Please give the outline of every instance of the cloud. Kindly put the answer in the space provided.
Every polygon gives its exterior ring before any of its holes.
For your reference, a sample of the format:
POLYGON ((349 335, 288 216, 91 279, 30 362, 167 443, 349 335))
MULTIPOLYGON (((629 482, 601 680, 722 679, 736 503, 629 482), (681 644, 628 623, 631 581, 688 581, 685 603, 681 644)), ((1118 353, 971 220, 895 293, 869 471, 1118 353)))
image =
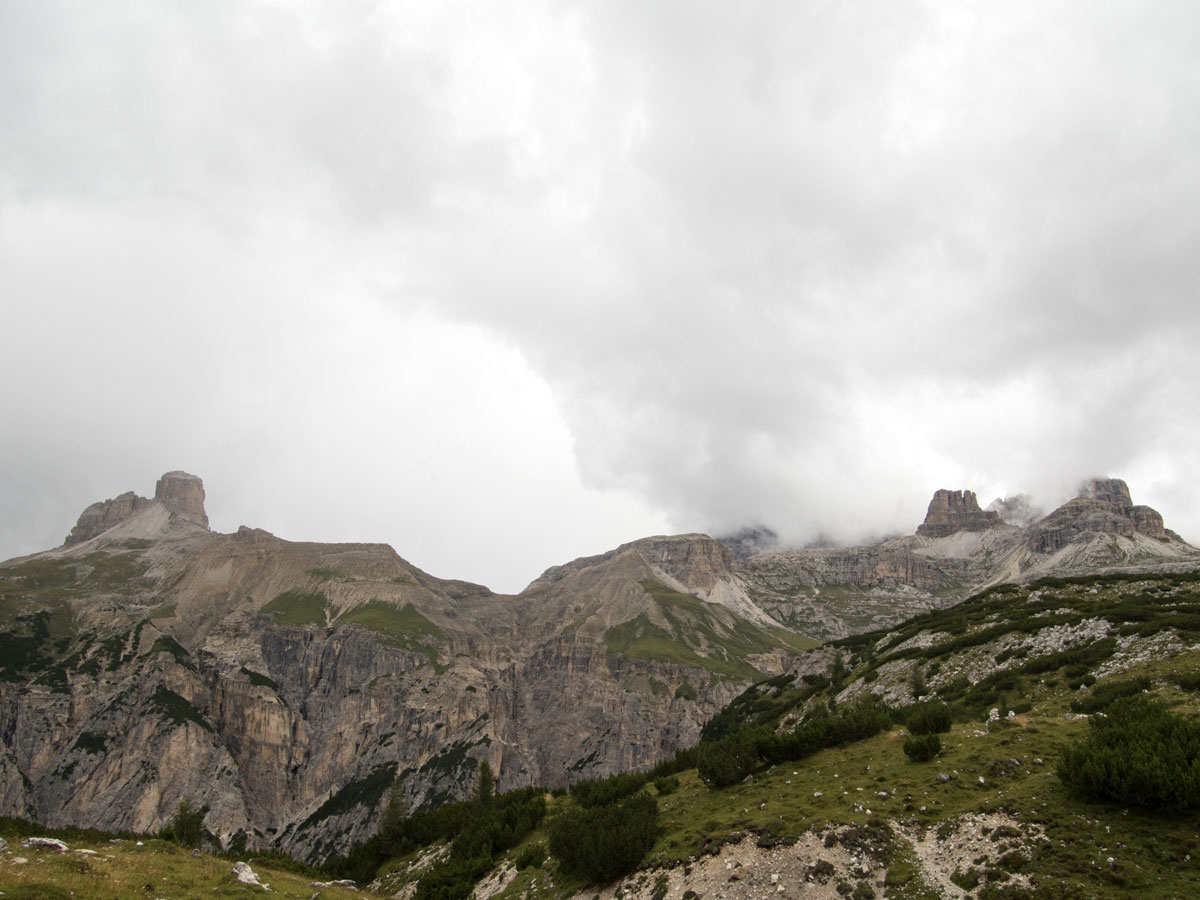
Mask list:
POLYGON ((240 516, 289 536, 387 540, 435 572, 518 586, 546 565, 654 530, 724 530, 759 521, 798 541, 820 532, 848 539, 916 525, 934 488, 967 487, 989 496, 1031 489, 1052 504, 1088 474, 1121 474, 1184 535, 1198 535, 1196 360, 1200 168, 1195 65, 1188 38, 1200 15, 1187 4, 815 4, 449 3, 130 3, 51 2, 5 8, 0 29, 0 286, 6 330, 26 338, 2 365, 15 390, 0 412, 22 426, 4 441, 7 547, 29 549, 25 522, 52 516, 38 498, 142 486, 167 468, 192 467, 240 516))

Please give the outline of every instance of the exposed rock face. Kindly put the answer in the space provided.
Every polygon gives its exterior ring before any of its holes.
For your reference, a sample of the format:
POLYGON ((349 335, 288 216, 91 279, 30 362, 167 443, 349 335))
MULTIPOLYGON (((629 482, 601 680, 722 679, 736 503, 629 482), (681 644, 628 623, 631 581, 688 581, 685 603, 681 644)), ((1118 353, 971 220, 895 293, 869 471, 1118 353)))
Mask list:
POLYGON ((780 549, 780 542, 779 535, 771 529, 764 526, 750 526, 742 529, 730 535, 716 538, 722 543, 730 547, 736 559, 743 559, 760 554, 774 551, 780 549))
POLYGON ((1200 566, 1200 553, 1163 526, 1162 517, 1148 506, 1133 506, 1127 485, 1118 479, 1095 479, 1084 484, 1079 496, 1044 518, 1023 496, 995 502, 986 513, 979 511, 973 492, 937 491, 916 537, 894 538, 879 544, 844 548, 806 548, 763 554, 735 562, 734 570, 752 601, 779 622, 812 637, 834 638, 893 625, 927 609, 948 606, 991 584, 1032 580, 1043 576, 1085 574, 1103 570, 1150 571, 1200 566))
POLYGON ((955 491, 941 489, 936 491, 929 505, 924 523, 917 528, 917 535, 928 537, 943 537, 961 531, 981 531, 1000 523, 1000 518, 997 512, 980 510, 975 493, 969 490, 955 491))
POLYGON ((1036 524, 1028 538, 1028 548, 1035 553, 1054 553, 1088 534, 1143 535, 1152 539, 1169 540, 1161 515, 1151 507, 1133 505, 1129 488, 1122 479, 1091 479, 1081 486, 1079 495, 1036 524))
POLYGON ((115 498, 91 504, 83 512, 64 542, 64 546, 72 546, 92 539, 128 520, 154 503, 159 503, 171 513, 208 528, 208 520, 204 506, 205 497, 202 480, 196 476, 180 471, 173 471, 165 474, 158 480, 153 501, 139 496, 132 491, 123 493, 115 498))
POLYGON ((64 542, 66 546, 77 544, 91 539, 128 519, 152 502, 130 491, 119 495, 115 498, 91 504, 82 513, 64 542))
POLYGON ((163 475, 156 484, 155 500, 161 503, 170 511, 207 528, 209 524, 204 505, 205 495, 202 481, 199 477, 180 471, 172 471, 163 475))
POLYGON ((182 518, 202 514, 200 480, 171 473, 141 510, 123 518, 134 502, 118 504, 115 524, 78 552, 69 547, 0 567, 0 594, 20 590, 25 615, 6 630, 37 646, 24 660, 0 660, 0 812, 53 824, 84 824, 116 830, 154 831, 170 819, 182 797, 209 808, 204 825, 226 840, 243 830, 252 845, 272 845, 318 859, 372 834, 389 784, 401 772, 407 801, 413 806, 464 796, 485 758, 505 789, 537 783, 549 786, 650 766, 697 741, 702 723, 755 679, 782 673, 795 651, 772 630, 759 628, 734 609, 740 602, 764 621, 735 583, 730 549, 700 534, 651 538, 553 569, 518 597, 496 595, 478 585, 438 579, 408 564, 385 545, 292 544, 255 528, 217 536, 182 518), (56 584, 73 586, 65 599, 56 584))
POLYGON ((805 669, 781 623, 801 635, 824 637, 869 630, 960 599, 990 583, 1124 566, 1200 566, 1200 553, 1162 529, 1161 518, 1109 483, 1024 529, 981 513, 971 492, 939 492, 926 523, 950 532, 895 538, 877 545, 764 553, 739 561, 728 546, 699 534, 651 537, 550 569, 517 596, 495 595, 482 586, 434 578, 382 545, 291 543, 251 527, 226 536, 206 530, 202 482, 183 473, 167 473, 150 502, 129 494, 88 508, 76 544, 0 566, 0 594, 15 610, 0 629, 21 654, 0 655, 0 813, 63 825, 154 831, 171 818, 182 797, 209 808, 204 825, 225 840, 244 830, 252 846, 276 846, 320 858, 372 834, 390 782, 400 773, 410 806, 464 796, 482 759, 489 761, 503 789, 537 783, 550 786, 653 764, 697 740, 702 723, 753 680, 805 669), (1055 545, 1034 553, 1029 544, 1038 535, 1055 545))
POLYGON ((987 511, 996 512, 1002 522, 1020 527, 1026 527, 1044 516, 1044 511, 1039 507, 1034 505, 1027 494, 1018 494, 1011 497, 1003 498, 997 498, 988 505, 987 511))

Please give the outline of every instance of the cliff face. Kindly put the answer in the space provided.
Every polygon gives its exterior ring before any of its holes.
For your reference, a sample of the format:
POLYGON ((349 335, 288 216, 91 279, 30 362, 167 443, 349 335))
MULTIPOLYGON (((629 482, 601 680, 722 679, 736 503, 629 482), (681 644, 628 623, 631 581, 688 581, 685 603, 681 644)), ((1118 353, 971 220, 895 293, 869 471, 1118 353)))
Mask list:
POLYGON ((169 513, 208 529, 208 520, 204 506, 205 496, 202 479, 182 471, 172 471, 163 475, 157 483, 153 500, 138 496, 130 490, 114 498, 92 504, 85 509, 65 540, 64 546, 71 546, 88 541, 131 519, 156 503, 169 513))
POLYGON ((737 559, 728 547, 701 534, 650 537, 548 570, 518 596, 497 595, 478 585, 436 578, 409 564, 386 545, 292 543, 251 527, 226 536, 208 531, 201 480, 168 472, 149 501, 130 493, 88 508, 63 548, 0 565, 0 813, 62 824, 153 832, 169 820, 183 797, 208 808, 204 825, 227 842, 243 832, 252 846, 278 846, 307 857, 321 857, 372 834, 388 787, 399 775, 410 807, 463 796, 486 758, 504 789, 532 784, 549 785, 651 765, 698 740, 700 725, 754 680, 803 668, 804 639, 869 630, 957 601, 986 584, 1106 568, 1196 567, 1200 554, 1163 528, 1157 512, 1134 505, 1123 481, 1090 482, 1077 499, 1023 528, 982 512, 970 491, 935 494, 923 533, 864 547, 792 550, 737 559))
POLYGON ((960 531, 981 531, 1001 523, 999 514, 994 511, 984 511, 980 509, 976 496, 972 491, 954 491, 942 489, 935 492, 928 509, 925 520, 917 529, 917 535, 929 537, 944 537, 960 531))
POLYGON ((251 845, 276 845, 303 856, 321 857, 372 834, 388 787, 399 774, 412 807, 463 796, 486 758, 503 788, 568 781, 652 765, 697 740, 701 724, 752 680, 781 672, 793 653, 792 646, 721 605, 684 592, 688 585, 733 603, 729 550, 701 535, 651 539, 563 567, 516 597, 429 576, 382 545, 293 544, 253 528, 218 536, 203 528, 200 480, 167 475, 152 501, 115 503, 110 528, 53 552, 0 567, 0 593, 9 616, 0 629, 0 750, 0 813, 60 824, 154 832, 170 818, 182 797, 209 808, 204 825, 226 841, 244 832, 251 845))
POLYGON ((980 510, 974 492, 941 490, 934 493, 925 519, 913 537, 896 538, 874 545, 844 548, 811 548, 763 554, 734 562, 734 569, 752 602, 785 625, 815 638, 833 638, 893 625, 923 611, 954 604, 974 592, 994 583, 1029 581, 1047 575, 1075 575, 1111 569, 1148 571, 1200 565, 1200 553, 1164 527, 1161 515, 1148 506, 1134 506, 1128 486, 1120 479, 1092 479, 1080 486, 1079 495, 1045 517, 1022 496, 994 501, 987 512, 980 510))

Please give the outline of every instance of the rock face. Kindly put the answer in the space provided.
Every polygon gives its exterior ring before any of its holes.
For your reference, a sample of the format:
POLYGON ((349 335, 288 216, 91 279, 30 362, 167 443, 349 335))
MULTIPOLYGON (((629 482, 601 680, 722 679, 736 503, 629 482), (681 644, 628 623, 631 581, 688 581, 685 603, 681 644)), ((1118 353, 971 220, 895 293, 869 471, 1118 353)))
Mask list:
POLYGON ((274 846, 318 859, 373 834, 390 783, 399 775, 410 808, 463 796, 487 759, 503 790, 535 783, 550 786, 652 765, 697 740, 703 723, 752 682, 787 671, 805 671, 800 635, 821 638, 871 630, 933 607, 950 605, 987 584, 1110 567, 1198 567, 1200 554, 1167 531, 1153 509, 1133 506, 1123 482, 1097 482, 1053 514, 1022 529, 981 511, 972 492, 938 492, 925 523, 934 531, 861 547, 826 547, 758 554, 741 560, 724 544, 698 534, 650 537, 549 569, 516 597, 426 574, 383 545, 293 543, 249 527, 229 536, 208 531, 201 480, 176 471, 161 478, 152 501, 127 494, 87 508, 66 547, 0 565, 0 647, 17 648, 0 655, 0 813, 56 824, 154 832, 169 820, 183 798, 208 809, 204 826, 228 843, 242 833, 250 846, 274 846))
POLYGON ((987 507, 987 511, 996 512, 1002 522, 1020 527, 1026 527, 1044 516, 1044 511, 1033 504, 1029 496, 1025 494, 1018 494, 1011 497, 1003 498, 997 498, 987 507))
POLYGON ((1103 570, 1148 571, 1200 566, 1200 553, 1163 526, 1162 516, 1148 506, 1134 506, 1127 485, 1118 479, 1094 479, 1081 486, 1078 496, 1044 518, 1022 495, 993 503, 988 511, 980 511, 972 491, 937 491, 916 537, 902 537, 867 546, 836 548, 808 548, 769 553, 735 561, 734 571, 752 602, 779 622, 811 637, 834 638, 894 625, 925 610, 950 605, 995 583, 1029 581, 1043 576, 1085 574, 1103 570))
POLYGON ((123 493, 115 498, 91 504, 83 512, 64 542, 64 546, 72 546, 92 539, 135 516, 155 503, 161 504, 166 510, 187 520, 208 528, 208 520, 204 505, 205 497, 202 480, 196 476, 180 471, 173 471, 165 474, 158 480, 153 500, 138 496, 132 491, 123 493))
POLYGON ((82 513, 64 542, 66 546, 77 544, 91 539, 130 518, 137 512, 146 507, 151 501, 141 497, 130 491, 111 499, 91 504, 82 513))
POLYGON ((969 490, 957 491, 943 489, 936 491, 929 505, 925 520, 917 529, 917 535, 928 537, 944 537, 960 531, 981 531, 999 524, 1000 518, 997 512, 980 510, 975 493, 969 490))
POLYGON ((200 479, 169 472, 152 500, 109 502, 111 527, 89 541, 0 566, 0 594, 22 611, 0 627, 0 636, 30 651, 0 661, 0 811, 53 825, 84 824, 115 830, 155 831, 170 819, 182 798, 208 808, 204 826, 228 842, 242 831, 251 846, 275 846, 318 859, 373 834, 388 786, 400 774, 410 808, 464 796, 486 759, 503 789, 534 784, 552 785, 651 766, 696 741, 702 724, 750 682, 783 672, 797 652, 736 584, 730 549, 702 535, 655 537, 550 570, 519 596, 496 595, 481 586, 431 577, 381 545, 291 543, 250 527, 231 535, 213 534, 182 518, 202 516, 200 479))
POLYGON ((199 477, 180 471, 172 471, 163 475, 156 484, 154 499, 162 504, 170 511, 207 528, 209 524, 204 505, 205 495, 202 481, 199 477))
POLYGON ((1090 479, 1081 486, 1078 496, 1036 524, 1028 539, 1028 548, 1034 553, 1053 553, 1076 541, 1084 534, 1142 535, 1159 540, 1170 540, 1160 514, 1149 506, 1134 506, 1127 484, 1121 479, 1090 479))

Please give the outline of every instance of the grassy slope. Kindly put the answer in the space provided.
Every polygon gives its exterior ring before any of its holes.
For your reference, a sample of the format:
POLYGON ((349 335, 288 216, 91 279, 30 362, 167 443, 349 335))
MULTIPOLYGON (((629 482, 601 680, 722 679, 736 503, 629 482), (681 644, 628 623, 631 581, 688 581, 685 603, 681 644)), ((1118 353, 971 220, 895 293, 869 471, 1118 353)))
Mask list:
MULTIPOLYGON (((1087 735, 1087 721, 1068 714, 1071 700, 1080 696, 1079 678, 1067 675, 1069 663, 1052 670, 1015 675, 1015 683, 1001 682, 1000 696, 985 695, 1006 710, 1009 700, 1031 707, 1014 720, 987 727, 972 711, 983 697, 959 697, 955 704, 962 718, 943 739, 943 754, 931 763, 913 763, 902 752, 902 729, 755 774, 754 781, 718 791, 707 788, 693 770, 682 773, 680 790, 659 799, 662 833, 647 866, 680 866, 721 850, 727 838, 748 834, 762 846, 786 845, 808 831, 826 833, 834 826, 890 822, 893 830, 877 846, 892 874, 884 897, 944 897, 931 877, 920 875, 913 849, 900 832, 952 845, 966 821, 994 814, 1020 823, 1024 836, 997 836, 961 859, 961 874, 972 868, 986 876, 966 897, 1170 898, 1200 896, 1200 816, 1168 818, 1107 804, 1084 802, 1068 794, 1054 772, 1063 747, 1087 735)), ((966 654, 988 653, 989 644, 971 646, 970 636, 991 628, 992 640, 1026 640, 1033 654, 1008 656, 1003 663, 1017 670, 1039 655, 1032 616, 1063 627, 1105 617, 1118 635, 1115 655, 1087 666, 1103 682, 1145 675, 1153 684, 1152 693, 1185 715, 1200 711, 1200 692, 1183 690, 1170 680, 1182 674, 1200 674, 1200 635, 1194 631, 1191 608, 1200 605, 1194 578, 1173 576, 1135 579, 1082 579, 1041 584, 1031 604, 1029 587, 993 592, 959 609, 935 613, 896 634, 843 644, 853 672, 841 688, 889 687, 886 665, 896 669, 898 644, 923 632, 944 635, 934 645, 898 659, 949 669, 966 654), (868 684, 860 680, 874 670, 876 679, 868 684)), ((501 897, 564 897, 586 887, 550 861, 520 872, 501 897)), ((768 712, 774 721, 787 721, 790 710, 780 707, 768 712)), ((625 880, 632 885, 653 883, 653 872, 625 880)), ((959 691, 950 678, 940 679, 952 695, 959 691)), ((769 709, 771 704, 746 704, 747 711, 769 709)), ((806 702, 824 702, 828 691, 806 702)), ((545 841, 541 833, 525 843, 545 841)), ((789 692, 762 690, 764 696, 789 692)))
POLYGON ((0 828, 0 833, 11 843, 7 851, 0 854, 0 890, 7 895, 45 898, 72 897, 94 900, 126 900, 137 897, 189 900, 196 898, 236 898, 266 896, 299 900, 331 900, 364 896, 359 892, 346 887, 314 888, 313 878, 281 871, 250 857, 250 864, 261 881, 270 885, 270 892, 239 884, 231 873, 235 861, 209 855, 193 856, 190 850, 159 840, 146 840, 140 848, 132 838, 116 844, 100 836, 68 841, 70 849, 66 854, 52 849, 26 849, 19 845, 19 835, 11 828, 0 828), (97 851, 95 855, 77 853, 80 849, 97 851))
MULTIPOLYGON (((1200 596, 1197 579, 1187 576, 1063 580, 992 591, 957 608, 930 614, 895 632, 840 642, 850 672, 844 682, 805 698, 805 704, 826 703, 831 692, 846 697, 860 690, 904 691, 913 667, 920 666, 935 697, 942 693, 959 714, 939 759, 915 764, 902 754, 900 729, 755 774, 753 781, 718 791, 704 786, 693 769, 681 774, 679 790, 659 799, 661 835, 646 864, 673 867, 718 852, 731 836, 749 835, 762 846, 786 845, 806 832, 828 833, 832 827, 890 823, 873 831, 874 852, 889 868, 885 897, 944 897, 920 871, 913 847, 899 834, 941 836, 952 845, 963 822, 983 814, 1003 814, 1026 832, 978 846, 960 864, 993 877, 970 890, 969 897, 1167 898, 1200 896, 1200 816, 1168 818, 1070 797, 1053 772, 1064 745, 1087 735, 1087 721, 1066 715, 1082 684, 1147 676, 1153 694, 1188 716, 1200 711, 1200 692, 1177 686, 1179 675, 1200 675, 1200 596), (1111 654, 1087 662, 1084 674, 1070 660, 1047 670, 1031 664, 1056 652, 1043 633, 1086 627, 1107 629, 1113 637, 1111 654), (1029 707, 1020 716, 987 729, 983 721, 987 705, 1029 707), (982 684, 965 690, 956 673, 974 666, 982 684)), ((236 896, 223 878, 231 863, 216 859, 201 875, 189 853, 163 850, 128 859, 148 873, 140 885, 192 878, 205 885, 194 896, 236 896)), ((587 887, 551 859, 520 871, 499 896, 506 898, 562 898, 587 887)), ((789 722, 799 713, 790 701, 808 693, 762 686, 744 709, 763 721, 789 722)), ((528 845, 546 842, 544 828, 508 854, 514 861, 528 845)), ((394 891, 415 856, 392 864, 394 891)), ((66 879, 62 861, 48 860, 39 871, 66 879)), ((0 890, 15 869, 0 862, 0 890)), ((651 872, 626 881, 650 885, 658 876, 651 872)), ((574 802, 562 797, 552 804, 552 815, 574 802)), ((94 897, 126 896, 117 891, 85 893, 94 897)), ((275 889, 284 876, 263 874, 275 889)))
POLYGON ((763 674, 746 657, 782 649, 797 651, 817 646, 816 642, 776 629, 762 629, 735 616, 724 608, 672 590, 659 582, 647 579, 641 582, 641 588, 651 597, 667 627, 655 624, 645 614, 608 629, 605 635, 605 645, 610 652, 633 659, 665 662, 709 671, 716 677, 742 682, 759 680, 763 674))

